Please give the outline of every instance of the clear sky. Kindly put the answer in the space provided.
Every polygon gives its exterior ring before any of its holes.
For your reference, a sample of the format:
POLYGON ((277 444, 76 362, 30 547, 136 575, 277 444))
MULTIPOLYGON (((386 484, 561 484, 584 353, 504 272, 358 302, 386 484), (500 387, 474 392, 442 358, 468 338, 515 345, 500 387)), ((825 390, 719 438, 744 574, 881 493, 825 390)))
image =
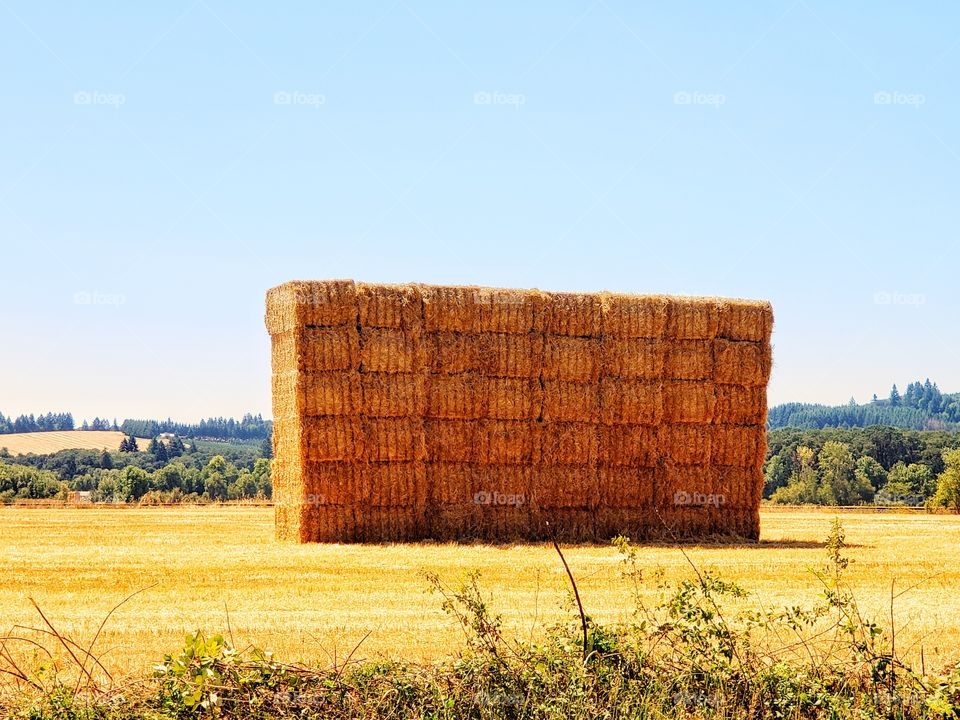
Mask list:
POLYGON ((0 0, 0 263, 3 287, 0 345, 0 412, 72 411, 79 418, 269 414, 269 353, 262 317, 265 290, 286 280, 330 278, 736 296, 772 299, 777 319, 771 401, 846 402, 930 375, 946 391, 960 391, 960 355, 957 228, 960 211, 960 8, 947 3, 780 1, 760 3, 511 2, 259 3, 193 0, 164 3, 40 2, 0 0))

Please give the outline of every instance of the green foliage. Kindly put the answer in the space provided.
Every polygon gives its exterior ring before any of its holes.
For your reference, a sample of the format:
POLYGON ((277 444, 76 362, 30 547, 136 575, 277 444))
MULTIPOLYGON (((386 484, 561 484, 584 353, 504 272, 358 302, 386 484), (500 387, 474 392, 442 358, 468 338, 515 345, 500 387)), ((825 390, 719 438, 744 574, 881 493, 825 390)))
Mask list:
POLYGON ((955 513, 960 513, 960 450, 944 452, 945 469, 937 479, 937 491, 933 501, 937 505, 949 508, 955 513))

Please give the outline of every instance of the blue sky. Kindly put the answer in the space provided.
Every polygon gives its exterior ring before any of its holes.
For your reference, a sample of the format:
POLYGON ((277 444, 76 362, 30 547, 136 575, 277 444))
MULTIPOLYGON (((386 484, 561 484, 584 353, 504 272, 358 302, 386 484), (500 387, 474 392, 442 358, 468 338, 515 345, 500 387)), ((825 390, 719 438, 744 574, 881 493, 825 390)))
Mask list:
POLYGON ((199 418, 269 411, 269 353, 262 317, 265 289, 292 278, 352 277, 356 279, 769 298, 777 315, 771 401, 845 402, 929 375, 947 391, 960 391, 956 233, 960 184, 960 9, 939 3, 777 1, 751 4, 590 2, 474 3, 427 2, 262 4, 200 0, 160 4, 0 2, 0 257, 4 289, 0 408, 5 414, 64 409, 81 416, 199 418))

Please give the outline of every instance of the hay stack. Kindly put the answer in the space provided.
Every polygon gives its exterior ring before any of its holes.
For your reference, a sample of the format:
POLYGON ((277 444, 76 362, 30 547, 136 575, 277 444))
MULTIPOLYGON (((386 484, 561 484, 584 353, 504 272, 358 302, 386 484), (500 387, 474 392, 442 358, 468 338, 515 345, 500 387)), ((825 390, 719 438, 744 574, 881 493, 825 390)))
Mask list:
POLYGON ((612 294, 579 294, 463 287, 371 285, 349 281, 290 282, 268 292, 266 324, 272 338, 276 516, 278 537, 299 541, 377 542, 426 538, 505 541, 554 537, 578 541, 605 540, 619 532, 635 538, 700 536, 713 533, 758 537, 767 383, 771 368, 772 313, 768 302, 612 294))

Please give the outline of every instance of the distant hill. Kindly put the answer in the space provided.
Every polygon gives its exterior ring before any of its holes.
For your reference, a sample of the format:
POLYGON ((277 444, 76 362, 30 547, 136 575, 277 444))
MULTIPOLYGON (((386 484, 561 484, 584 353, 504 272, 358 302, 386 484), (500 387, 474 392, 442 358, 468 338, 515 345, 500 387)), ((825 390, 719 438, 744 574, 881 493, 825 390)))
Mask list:
POLYGON ((895 384, 888 398, 880 399, 875 396, 869 404, 858 404, 853 401, 845 405, 831 406, 816 404, 790 403, 779 405, 770 409, 768 417, 768 428, 773 429, 790 427, 804 429, 867 427, 873 425, 882 425, 915 430, 960 430, 960 394, 942 394, 937 385, 929 380, 911 383, 903 394, 895 384))
MULTIPOLYGON (((0 435, 0 448, 6 448, 11 455, 39 454, 49 454, 68 449, 99 450, 106 449, 112 452, 117 451, 121 442, 126 436, 120 431, 58 431, 11 433, 0 435)), ((137 438, 138 447, 141 451, 146 450, 150 442, 149 439, 137 438)))

